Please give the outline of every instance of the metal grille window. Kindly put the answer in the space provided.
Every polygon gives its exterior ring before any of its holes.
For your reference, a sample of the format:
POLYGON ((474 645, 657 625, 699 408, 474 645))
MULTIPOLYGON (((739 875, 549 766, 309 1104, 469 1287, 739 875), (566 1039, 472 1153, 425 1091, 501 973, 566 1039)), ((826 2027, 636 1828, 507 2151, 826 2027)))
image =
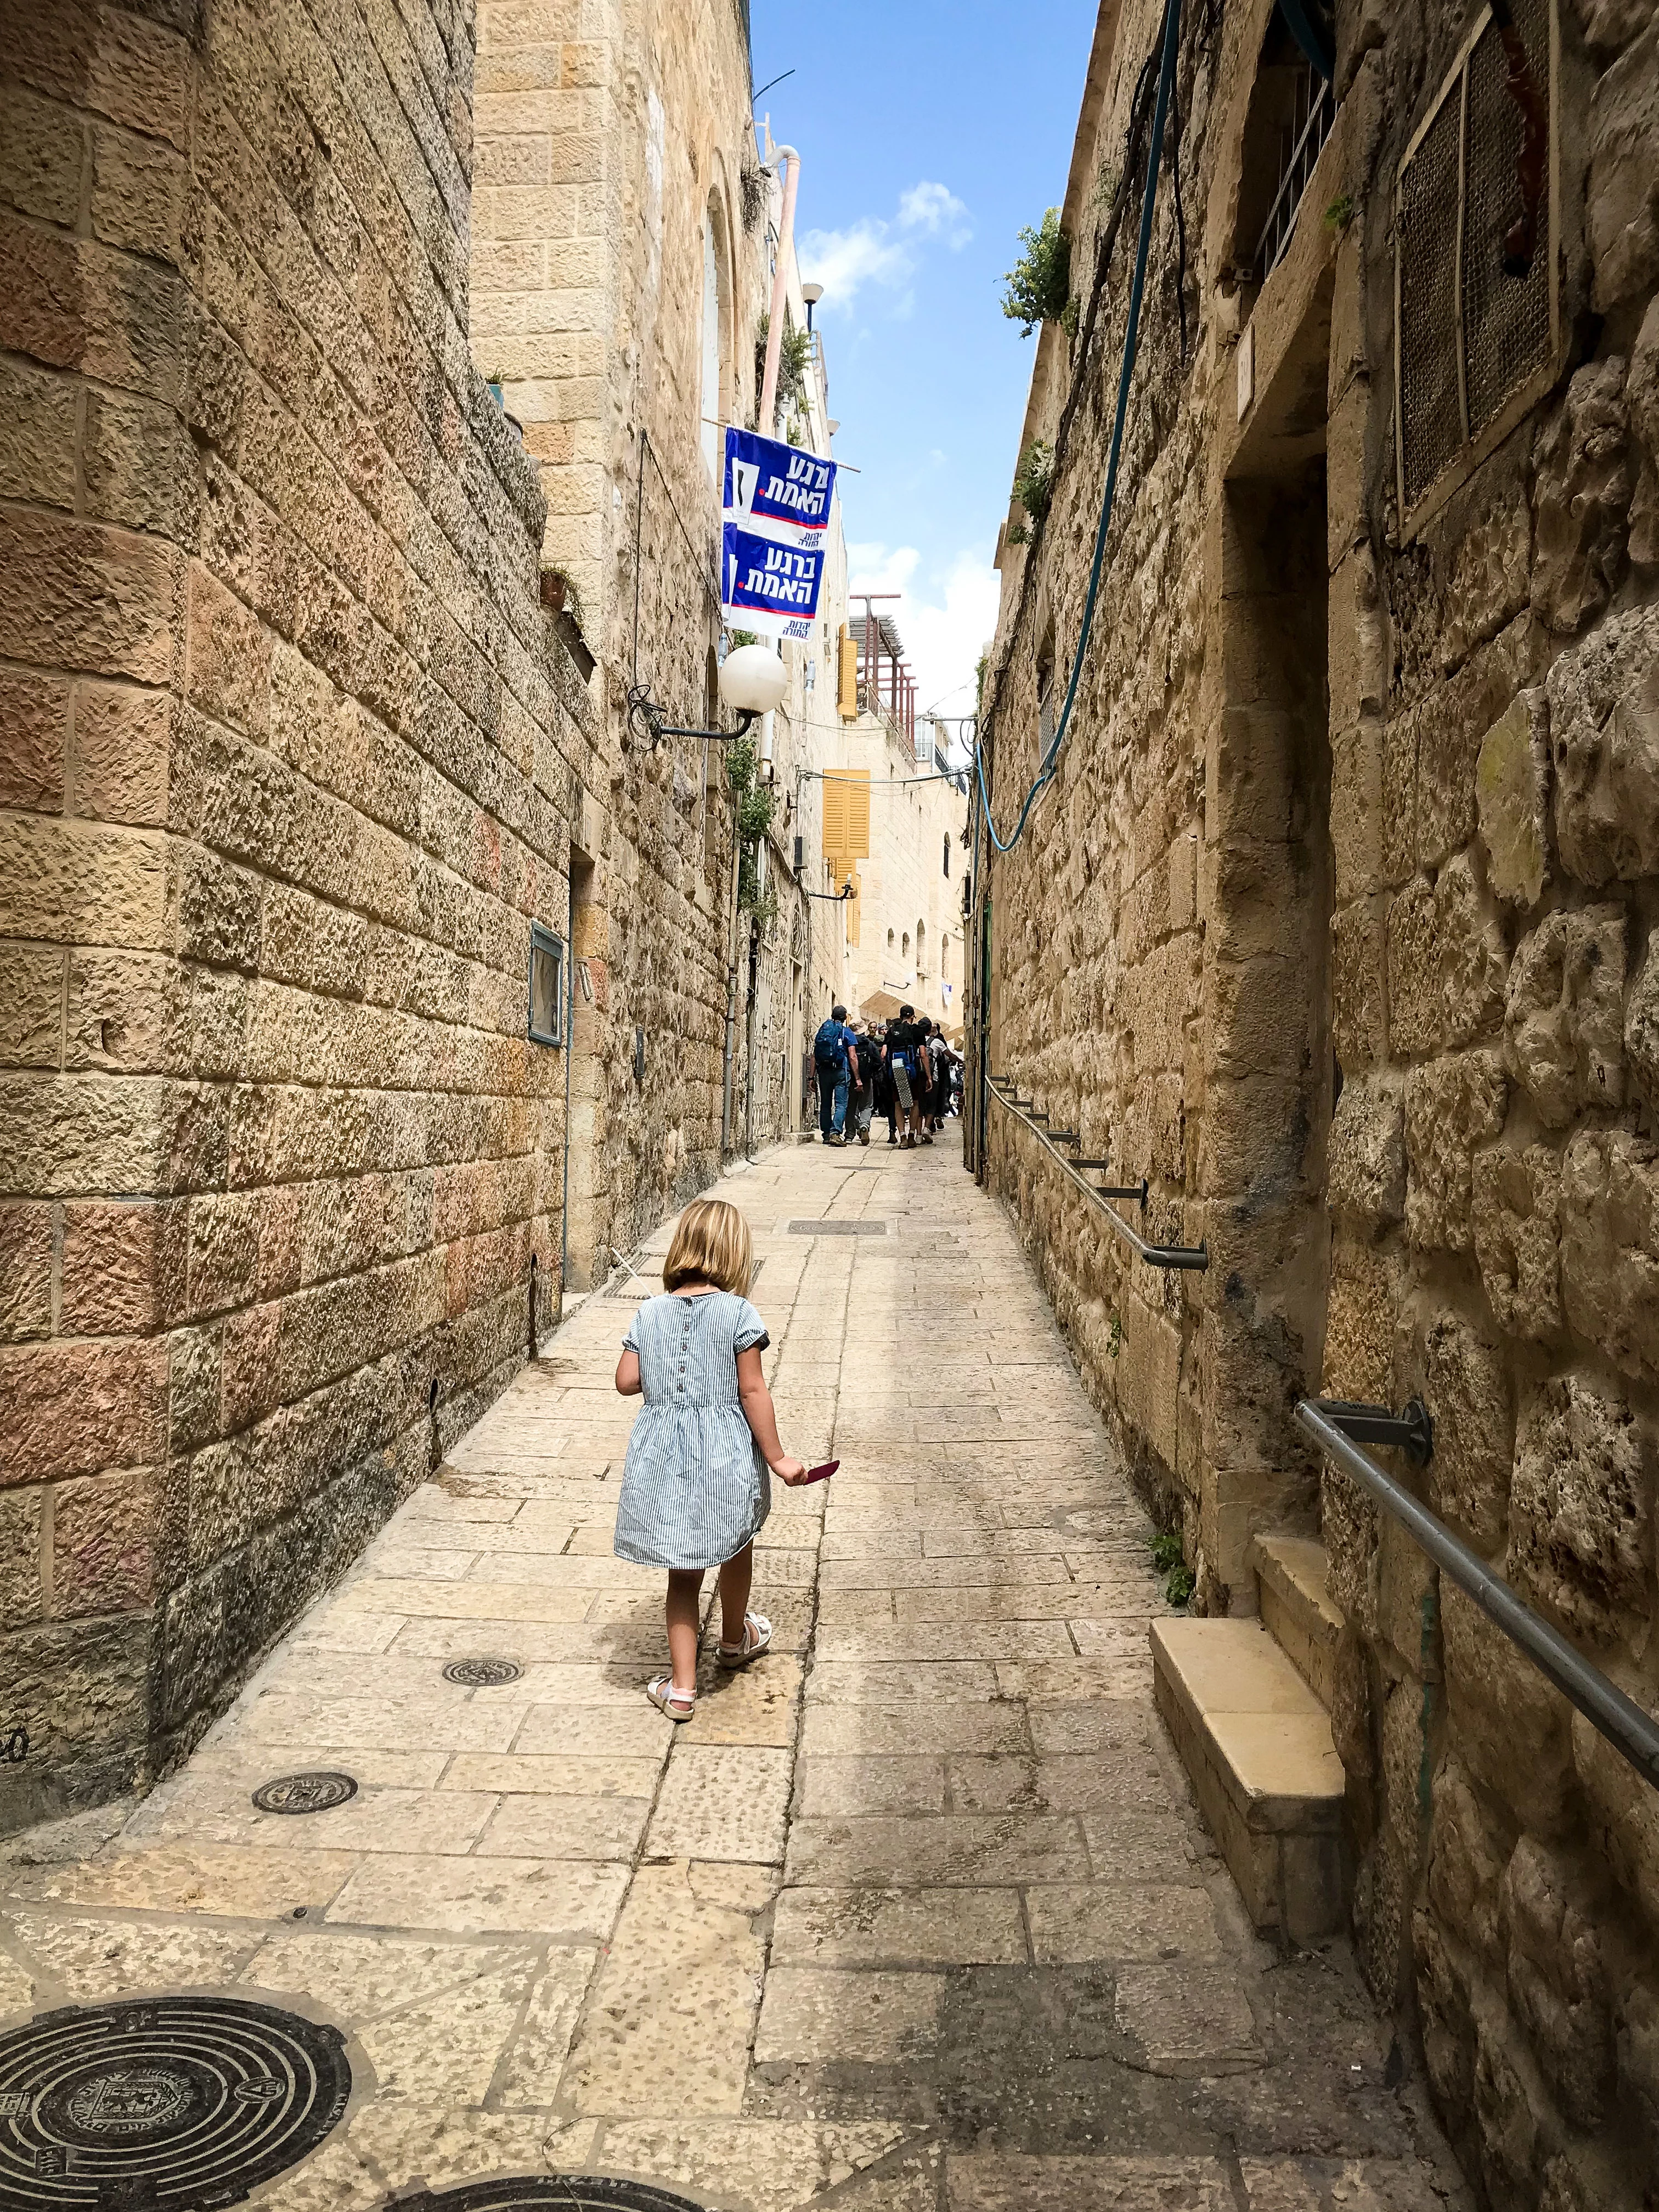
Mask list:
POLYGON ((1552 380, 1559 357, 1559 314, 1555 195, 1558 35, 1553 0, 1511 0, 1504 23, 1485 8, 1399 168, 1395 210, 1395 356, 1398 490, 1402 515, 1413 520, 1450 465, 1467 447, 1495 444, 1552 380))
POLYGON ((1330 85, 1307 67, 1297 70, 1291 118, 1281 134, 1279 183, 1257 247, 1255 280, 1263 283, 1290 244, 1300 204, 1334 118, 1334 101, 1330 85))
POLYGON ((562 1043, 563 941, 539 924, 532 923, 528 984, 528 1034, 532 1040, 556 1047, 562 1043))

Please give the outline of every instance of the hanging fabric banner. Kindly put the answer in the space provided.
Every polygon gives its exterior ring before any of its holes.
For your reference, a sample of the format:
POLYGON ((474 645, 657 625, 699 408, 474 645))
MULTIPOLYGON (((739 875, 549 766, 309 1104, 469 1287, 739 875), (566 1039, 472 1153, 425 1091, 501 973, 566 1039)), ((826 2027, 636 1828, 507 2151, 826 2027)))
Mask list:
POLYGON ((826 543, 837 465, 801 448, 732 426, 726 428, 722 506, 724 521, 785 544, 808 550, 826 543))
POLYGON ((828 549, 799 550, 755 534, 728 520, 724 526, 722 556, 722 613, 729 627, 750 630, 758 636, 807 641, 811 637, 828 549))
POLYGON ((805 641, 811 638, 825 562, 836 469, 834 462, 781 441, 732 426, 726 428, 723 485, 722 608, 726 624, 769 638, 805 641))

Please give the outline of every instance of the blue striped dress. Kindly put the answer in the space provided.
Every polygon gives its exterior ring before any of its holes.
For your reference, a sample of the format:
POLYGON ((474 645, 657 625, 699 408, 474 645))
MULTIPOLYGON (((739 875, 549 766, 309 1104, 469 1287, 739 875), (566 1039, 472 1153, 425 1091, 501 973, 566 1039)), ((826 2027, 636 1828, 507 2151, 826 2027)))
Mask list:
POLYGON ((686 1570, 720 1565, 741 1551, 765 1522, 770 1508, 769 1475, 738 1399, 736 1355, 770 1341, 762 1318, 747 1299, 720 1291, 688 1297, 658 1295, 641 1304, 623 1342, 640 1357, 643 1401, 630 1437, 619 1496, 614 1544, 616 1555, 635 1563, 686 1570))

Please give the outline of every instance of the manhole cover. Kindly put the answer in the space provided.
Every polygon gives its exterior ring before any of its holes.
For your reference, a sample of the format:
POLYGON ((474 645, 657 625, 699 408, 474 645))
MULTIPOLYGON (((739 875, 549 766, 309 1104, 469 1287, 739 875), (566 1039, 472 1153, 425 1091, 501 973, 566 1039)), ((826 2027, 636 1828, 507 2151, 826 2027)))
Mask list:
POLYGON ((231 2205, 313 2152, 340 2120, 350 2094, 351 2076, 339 2031, 261 2004, 205 1996, 179 1996, 54 2011, 0 2039, 0 2212, 41 2212, 50 2207, 188 2209, 231 2205))
POLYGON ((887 1222, 884 1221, 840 1219, 794 1219, 787 1224, 787 1234, 806 1237, 833 1236, 886 1237, 889 1233, 887 1222))
POLYGON ((443 1679, 455 1685, 465 1687, 493 1686, 505 1685, 520 1679, 524 1670, 518 1662, 502 1657, 473 1657, 454 1660, 442 1668, 443 1679))
POLYGON ((395 2212, 530 2212, 530 2208, 561 2207, 564 2212, 702 2212, 702 2209, 683 2197, 641 2183, 584 2175, 548 2175, 471 2184, 438 2193, 423 2192, 394 2200, 395 2212))
POLYGON ((317 1813, 334 1808, 356 1796, 358 1786, 354 1778, 342 1772, 313 1770, 275 1779, 252 1792, 252 1802, 260 1810, 274 1814, 294 1815, 317 1813))

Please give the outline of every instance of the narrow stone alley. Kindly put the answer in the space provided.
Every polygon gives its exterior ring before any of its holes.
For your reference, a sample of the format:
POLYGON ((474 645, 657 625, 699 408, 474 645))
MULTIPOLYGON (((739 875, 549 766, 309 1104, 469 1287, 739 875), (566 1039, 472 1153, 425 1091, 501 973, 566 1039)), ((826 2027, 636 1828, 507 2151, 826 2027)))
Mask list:
MULTIPOLYGON (((757 1604, 775 1624, 775 1652, 745 1674, 705 1669, 696 1720, 677 1732, 641 1694, 662 1649, 660 1576, 613 1559, 611 1522, 633 1407, 612 1390, 615 1355, 640 1284, 593 1294, 394 1517, 348 1578, 313 1608, 182 1770, 144 1798, 36 1831, 9 1845, 0 2008, 9 2023, 59 2007, 199 1991, 261 2002, 343 2032, 350 2094, 337 2124, 258 2197, 284 2212, 346 2212, 488 2177, 590 2173, 642 2179, 729 2212, 783 2212, 808 2203, 883 2212, 1155 2207, 1298 2212, 1334 2205, 1399 2212, 1465 2201, 1418 2087, 1390 2048, 1343 1942, 1297 1955, 1258 1942, 1196 1814, 1152 1700, 1147 1620, 1164 1609, 1147 1528, 1001 1209, 962 1173, 953 1145, 893 1154, 879 1141, 866 1152, 782 1147, 720 1183, 754 1230, 771 1376, 787 1447, 842 1462, 829 1485, 778 1495, 759 1550, 757 1604), (257 1810, 251 1794, 286 1775, 349 1775, 355 1796, 304 1815, 257 1810), (513 1680, 472 1687, 445 1678, 455 1662, 510 1662, 513 1680)), ((639 1260, 649 1289, 668 1224, 639 1260)))

